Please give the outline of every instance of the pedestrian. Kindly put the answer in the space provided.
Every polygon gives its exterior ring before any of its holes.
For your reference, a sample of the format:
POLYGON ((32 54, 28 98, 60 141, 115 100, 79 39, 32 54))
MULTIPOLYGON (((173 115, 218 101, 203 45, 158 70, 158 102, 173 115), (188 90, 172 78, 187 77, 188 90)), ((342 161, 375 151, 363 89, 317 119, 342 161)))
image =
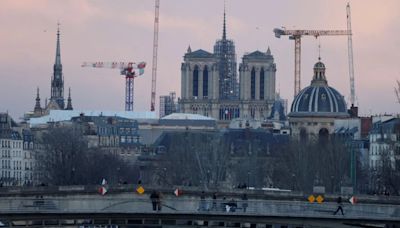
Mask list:
POLYGON ((203 190, 201 193, 199 206, 198 211, 206 211, 206 209, 207 205, 206 207, 205 193, 203 190))
POLYGON ((342 205, 343 206, 342 202, 342 198, 339 196, 337 200, 338 207, 337 210, 333 213, 335 216, 340 209, 342 215, 344 215, 343 209, 342 205))
POLYGON ((158 195, 157 200, 157 210, 160 211, 161 211, 162 207, 162 200, 163 196, 161 192, 159 192, 161 191, 157 192, 157 197, 158 195))
POLYGON ((153 190, 150 196, 150 197, 152 204, 153 211, 156 211, 157 209, 157 205, 159 200, 159 196, 155 190, 153 190))
POLYGON ((221 210, 224 211, 229 211, 229 207, 228 209, 229 206, 227 204, 226 197, 223 197, 221 204, 221 210))
POLYGON ((216 193, 213 193, 212 200, 212 206, 210 210, 214 210, 217 211, 217 197, 216 193))
POLYGON ((228 208, 227 206, 227 212, 235 212, 237 208, 237 204, 235 200, 232 198, 227 204, 228 208))
POLYGON ((242 204, 243 212, 246 212, 246 210, 248 206, 248 201, 247 194, 243 193, 245 194, 243 194, 241 200, 242 198, 242 204))

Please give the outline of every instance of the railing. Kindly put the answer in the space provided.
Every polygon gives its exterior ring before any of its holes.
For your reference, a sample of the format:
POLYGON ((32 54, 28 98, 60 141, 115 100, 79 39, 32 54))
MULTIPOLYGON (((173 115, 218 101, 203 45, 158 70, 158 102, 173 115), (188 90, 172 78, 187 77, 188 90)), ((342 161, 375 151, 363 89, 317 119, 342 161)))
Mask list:
MULTIPOLYGON (((296 217, 319 218, 330 218, 338 216, 333 214, 338 205, 333 202, 325 202, 320 204, 301 201, 259 200, 242 200, 238 199, 218 200, 206 199, 208 200, 200 200, 196 197, 182 197, 168 196, 161 200, 161 204, 155 203, 155 210, 153 210, 153 204, 147 195, 138 195, 126 194, 122 197, 110 196, 105 195, 66 197, 48 197, 44 198, 32 197, 7 197, 0 200, 0 214, 41 213, 85 213, 89 214, 96 213, 150 213, 154 212, 158 213, 181 214, 179 213, 190 214, 227 215, 238 216, 273 216, 296 217)), ((377 219, 382 220, 396 221, 400 220, 400 205, 384 205, 368 204, 352 205, 349 203, 343 206, 345 218, 353 218, 370 220, 377 219)))

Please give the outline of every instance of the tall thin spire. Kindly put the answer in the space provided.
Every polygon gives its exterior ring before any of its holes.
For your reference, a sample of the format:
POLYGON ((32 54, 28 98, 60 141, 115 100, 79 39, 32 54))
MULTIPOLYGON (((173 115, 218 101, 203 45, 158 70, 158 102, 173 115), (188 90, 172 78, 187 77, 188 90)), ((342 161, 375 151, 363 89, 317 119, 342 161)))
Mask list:
POLYGON ((58 107, 54 109, 64 109, 64 83, 62 71, 61 57, 60 50, 60 23, 57 23, 57 37, 56 54, 55 63, 53 69, 53 74, 51 82, 51 94, 50 103, 53 103, 52 107, 56 107, 53 102, 57 103, 58 107))
POLYGON ((56 53, 56 57, 55 64, 57 65, 61 65, 61 61, 60 46, 60 24, 58 21, 57 26, 57 42, 56 53))
POLYGON ((69 87, 69 93, 67 101, 67 105, 66 110, 73 110, 72 103, 71 94, 71 90, 69 87))
POLYGON ((223 33, 222 40, 226 40, 226 15, 225 4, 225 0, 224 3, 224 10, 223 25, 223 33))
POLYGON ((36 101, 34 109, 34 115, 36 116, 40 116, 42 114, 42 110, 40 102, 39 87, 37 87, 37 92, 36 101))
POLYGON ((40 101, 39 88, 38 86, 37 89, 37 95, 36 99, 35 110, 37 109, 41 109, 40 101))

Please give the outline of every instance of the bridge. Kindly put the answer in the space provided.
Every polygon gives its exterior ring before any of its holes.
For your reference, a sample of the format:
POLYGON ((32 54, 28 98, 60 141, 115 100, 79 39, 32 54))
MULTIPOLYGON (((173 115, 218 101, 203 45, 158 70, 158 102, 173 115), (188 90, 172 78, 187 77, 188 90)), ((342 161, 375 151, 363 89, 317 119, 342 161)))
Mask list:
POLYGON ((396 197, 381 197, 359 196, 357 204, 344 203, 344 209, 345 215, 332 215, 337 208, 336 195, 324 195, 324 203, 311 203, 307 201, 307 195, 299 193, 285 192, 266 192, 246 190, 241 190, 218 192, 218 199, 214 201, 211 197, 212 192, 207 192, 205 201, 200 199, 201 191, 194 189, 184 189, 182 195, 178 197, 173 194, 173 189, 163 190, 162 211, 153 211, 149 195, 152 189, 147 186, 145 194, 138 194, 135 190, 136 186, 121 186, 109 189, 108 194, 100 195, 97 191, 98 186, 58 186, 60 187, 37 188, 0 188, 0 226, 12 227, 16 226, 31 227, 203 227, 326 227, 400 227, 400 199, 396 197), (235 210, 229 209, 229 202, 233 199, 238 204, 235 210), (241 200, 241 195, 245 193, 248 195, 248 200, 241 200))

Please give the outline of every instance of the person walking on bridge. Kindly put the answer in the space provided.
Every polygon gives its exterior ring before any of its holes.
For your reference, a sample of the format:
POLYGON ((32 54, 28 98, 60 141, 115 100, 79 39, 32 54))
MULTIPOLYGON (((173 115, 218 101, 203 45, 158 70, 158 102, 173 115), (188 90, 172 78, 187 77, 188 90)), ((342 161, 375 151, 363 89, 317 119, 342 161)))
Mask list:
POLYGON ((337 200, 338 207, 337 210, 332 214, 336 215, 339 211, 340 210, 342 215, 344 215, 343 209, 342 205, 343 206, 342 202, 342 198, 340 195, 337 200))
POLYGON ((153 211, 156 211, 157 209, 157 205, 159 200, 159 196, 155 190, 153 190, 150 196, 150 201, 151 199, 153 211))

